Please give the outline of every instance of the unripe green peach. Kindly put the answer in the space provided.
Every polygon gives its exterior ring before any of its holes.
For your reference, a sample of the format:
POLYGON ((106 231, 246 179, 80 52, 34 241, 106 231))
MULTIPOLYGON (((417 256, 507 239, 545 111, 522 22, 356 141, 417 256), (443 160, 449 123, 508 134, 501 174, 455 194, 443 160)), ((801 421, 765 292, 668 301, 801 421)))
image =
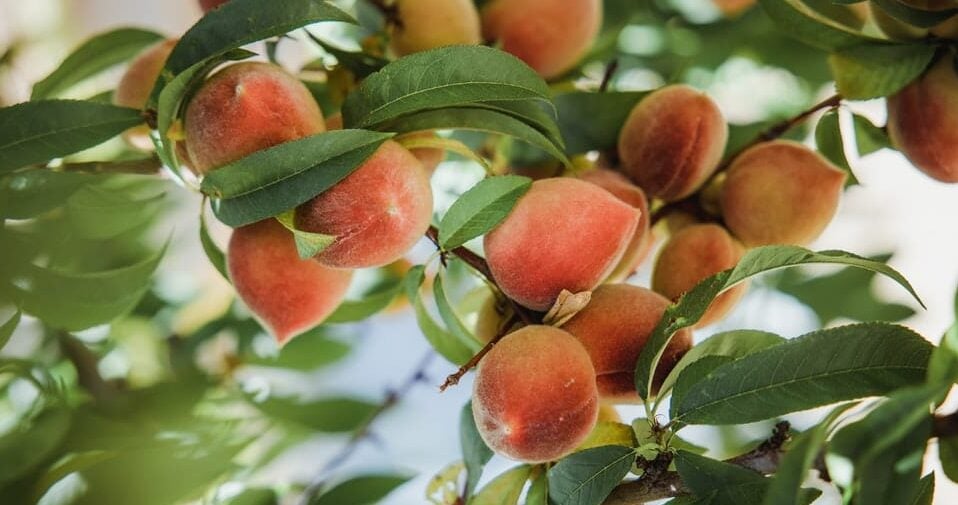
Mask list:
POLYGON ((632 111, 620 132, 618 150, 622 165, 621 170, 650 196, 669 201, 681 199, 695 192, 713 173, 721 160, 728 137, 728 127, 722 114, 714 102, 706 95, 686 85, 670 85, 653 92, 642 100, 632 111))
POLYGON ((213 75, 196 93, 188 104, 185 115, 186 142, 195 172, 201 174, 235 161, 258 151, 325 131, 324 119, 319 107, 308 90, 301 82, 278 66, 258 61, 231 65, 213 75))
POLYGON ((893 143, 919 169, 936 180, 952 183, 958 182, 958 74, 952 64, 952 58, 944 57, 922 76, 899 92, 888 99, 888 130, 893 143))
POLYGON ((602 24, 602 0, 492 0, 482 9, 482 29, 485 37, 500 44, 503 50, 517 56, 546 79, 555 78, 572 69, 585 56, 597 37, 602 24))
POLYGON ((386 141, 366 162, 339 183, 297 208, 295 214, 295 225, 298 230, 335 236, 335 242, 319 254, 316 259, 325 265, 338 268, 361 268, 385 265, 399 259, 423 236, 430 223, 433 199, 428 176, 419 161, 407 150, 394 141, 386 141))
POLYGON ((584 346, 570 334, 554 327, 534 325, 523 328, 504 337, 483 359, 478 366, 473 394, 473 412, 477 429, 488 446, 502 456, 529 463, 537 463, 556 460, 570 453, 584 441, 596 424, 598 413, 598 395, 594 368, 584 346))
MULTIPOLYGON (((651 288, 674 302, 706 278, 735 266, 741 258, 744 249, 722 227, 714 224, 695 224, 687 227, 671 236, 660 251, 654 267, 651 288)), ((745 292, 746 286, 741 284, 720 295, 714 300, 695 327, 703 327, 719 321, 730 311, 745 292)))
POLYGON ((817 153, 797 142, 779 140, 763 143, 749 149, 736 158, 728 171, 720 201, 725 224, 742 243, 749 247, 774 244, 808 245, 822 233, 836 213, 847 175, 817 153))
MULTIPOLYGON (((637 402, 641 398, 635 389, 634 376, 636 361, 666 309, 671 304, 664 297, 648 289, 626 284, 605 284, 595 290, 588 305, 563 325, 562 329, 576 337, 586 348, 596 370, 599 393, 603 400, 614 402, 637 402)), ((656 391, 668 374, 692 345, 691 334, 688 330, 681 330, 670 341, 656 370, 653 381, 653 387, 656 391)))
POLYGON ((640 216, 637 210, 596 185, 574 178, 552 178, 533 182, 530 190, 520 199, 507 218, 485 236, 484 247, 489 268, 503 293, 520 304, 537 311, 548 311, 563 289, 575 293, 591 290, 605 279, 622 257, 637 228, 640 216))
POLYGON ((644 192, 619 173, 606 169, 599 169, 586 172, 578 177, 601 187, 640 212, 639 224, 621 259, 608 279, 613 282, 624 280, 638 268, 647 256, 650 251, 653 242, 650 227, 650 219, 649 204, 644 192))
POLYGON ((298 254, 293 235, 273 218, 235 229, 229 243, 227 259, 230 277, 239 296, 256 316, 273 334, 280 344, 318 325, 336 309, 344 298, 352 277, 352 271, 327 268, 312 260, 301 260, 298 254))
MULTIPOLYGON (((178 41, 178 39, 168 39, 151 46, 139 54, 131 63, 122 77, 113 95, 113 101, 116 105, 138 109, 143 109, 146 105, 155 84, 167 59, 178 41)), ((150 129, 145 124, 127 130, 123 135, 124 140, 132 147, 139 150, 148 151, 153 149, 153 144, 150 138, 150 129)))
POLYGON ((394 52, 400 56, 451 45, 476 45, 482 43, 479 14, 472 0, 396 0, 398 22, 391 28, 391 46, 394 52))

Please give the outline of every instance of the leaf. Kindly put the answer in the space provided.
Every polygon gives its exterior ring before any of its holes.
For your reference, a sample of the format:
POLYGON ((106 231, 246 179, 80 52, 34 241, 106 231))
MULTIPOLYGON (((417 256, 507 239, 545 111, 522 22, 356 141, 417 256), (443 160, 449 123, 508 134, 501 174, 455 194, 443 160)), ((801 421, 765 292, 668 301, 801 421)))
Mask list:
POLYGON ((819 151, 823 156, 848 174, 845 185, 846 188, 850 186, 858 185, 859 181, 853 172, 845 154, 844 143, 840 127, 839 118, 837 110, 833 109, 825 113, 816 125, 815 134, 816 144, 819 151))
POLYGON ((350 94, 343 106, 344 124, 350 128, 372 128, 405 115, 441 108, 470 106, 497 100, 536 100, 548 103, 550 94, 547 85, 533 70, 516 58, 500 50, 482 46, 451 46, 412 54, 393 62, 365 79, 356 91, 350 94))
POLYGON ((858 114, 853 114, 853 121, 856 141, 859 155, 865 156, 884 148, 891 148, 891 142, 886 132, 882 129, 875 125, 865 117, 858 114))
POLYGON ((110 105, 72 100, 47 100, 23 103, 0 109, 0 174, 32 164, 45 163, 52 159, 65 156, 97 145, 144 121, 138 110, 110 105))
MULTIPOLYGON (((225 280, 230 281, 225 254, 221 248, 216 244, 209 232, 205 212, 201 207, 199 232, 200 234, 200 241, 203 249, 210 263, 221 275, 225 280)), ((206 206, 204 201, 203 207, 206 206)))
POLYGON ((62 442, 70 427, 71 421, 70 411, 63 407, 53 407, 45 410, 28 422, 19 425, 0 436, 0 489, 36 469, 48 458, 54 455, 54 452, 62 442))
POLYGON ((649 92, 605 92, 601 93, 577 91, 558 95, 554 99, 558 115, 558 125, 566 144, 565 152, 570 155, 579 154, 596 150, 600 151, 615 148, 618 142, 619 132, 632 110, 649 92))
POLYGON ((677 378, 672 394, 669 414, 671 418, 677 419, 679 407, 685 399, 686 394, 697 384, 709 377, 712 372, 723 365, 735 361, 735 357, 710 355, 702 357, 685 368, 677 378))
POLYGON ((938 457, 944 473, 951 481, 958 482, 958 437, 953 436, 938 439, 938 457))
POLYGON ((902 275, 887 265, 842 251, 830 251, 814 252, 796 246, 766 246, 750 250, 734 268, 717 274, 704 280, 683 296, 678 302, 667 309, 642 350, 636 365, 635 379, 637 390, 646 392, 645 398, 652 398, 650 377, 673 334, 683 328, 694 325, 702 316, 716 296, 735 285, 760 273, 786 267, 812 263, 849 265, 883 274, 900 284, 924 307, 911 285, 902 275))
POLYGON ((765 478, 759 473, 747 468, 698 455, 685 451, 678 451, 675 456, 674 461, 676 468, 684 484, 689 487, 696 496, 702 496, 714 491, 719 491, 733 486, 746 484, 764 484, 765 478))
POLYGON ((53 97, 86 79, 132 58, 145 48, 163 39, 162 35, 151 31, 132 28, 120 28, 93 37, 85 42, 76 49, 48 76, 34 85, 31 96, 34 101, 53 97))
POLYGON ((931 352, 931 346, 925 339, 905 327, 881 323, 863 323, 816 331, 745 357, 716 369, 708 378, 694 385, 676 411, 677 417, 690 424, 741 424, 842 401, 883 394, 898 388, 922 383, 931 352))
POLYGON ((0 350, 2 350, 12 336, 21 319, 22 313, 18 310, 7 321, 0 326, 0 350))
POLYGON ((781 343, 786 339, 771 333, 754 330, 734 330, 716 334, 692 347, 678 362, 660 386, 659 393, 660 397, 671 390, 681 372, 689 366, 704 357, 713 356, 724 356, 732 358, 739 358, 781 343))
POLYGON ((488 484, 477 494, 469 501, 469 505, 516 505, 523 488, 531 473, 531 468, 527 465, 522 465, 514 468, 496 478, 488 484))
POLYGON ((867 37, 852 29, 816 12, 799 0, 759 0, 761 5, 768 16, 787 34, 813 47, 827 51, 831 51, 865 42, 881 42, 881 39, 867 37))
POLYGON ((936 50, 934 46, 922 44, 863 44, 842 49, 829 56, 829 64, 836 81, 837 90, 847 99, 861 100, 888 96, 895 93, 917 78, 931 62, 936 50))
POLYGON ((347 300, 341 303, 334 313, 327 318, 325 323, 345 323, 361 321, 387 308, 403 289, 401 279, 388 283, 366 294, 359 300, 347 300))
POLYGON ((550 500, 556 505, 600 505, 628 473, 635 461, 635 452, 631 448, 613 445, 589 449, 574 453, 562 459, 548 471, 550 500))
POLYGON ((295 210, 290 210, 275 217, 277 221, 293 234, 295 243, 299 257, 304 260, 310 259, 321 253, 336 241, 336 236, 303 231, 296 228, 294 223, 295 215, 295 210))
POLYGON ((203 192, 222 198, 214 201, 214 212, 221 221, 230 226, 241 226, 277 215, 304 203, 341 181, 364 163, 392 135, 356 130, 344 130, 330 132, 286 143, 261 151, 207 174, 202 184, 203 192))
POLYGON ((481 437, 475 424, 472 408, 472 403, 468 402, 462 409, 460 417, 460 443, 464 462, 467 473, 467 477, 464 494, 466 498, 470 497, 478 484, 485 466, 493 456, 493 452, 485 443, 481 437))
POLYGON ((105 240, 135 229, 143 228, 159 214, 163 207, 167 186, 153 177, 125 175, 107 177, 85 185, 67 199, 65 209, 72 230, 80 237, 93 240, 105 240))
POLYGON ((915 7, 900 0, 871 0, 883 11, 892 17, 905 23, 920 28, 931 28, 944 22, 958 14, 958 8, 954 7, 934 10, 915 7))
POLYGON ((31 218, 60 206, 73 194, 88 183, 97 180, 96 176, 81 173, 65 172, 56 172, 44 169, 20 171, 0 180, 0 217, 12 219, 24 219, 31 218))
POLYGON ((247 488, 243 492, 223 503, 223 505, 279 505, 279 499, 275 491, 267 488, 247 488))
POLYGON ((473 355, 472 348, 437 324, 426 308, 419 292, 422 285, 425 280, 425 268, 422 264, 411 268, 404 281, 404 288, 407 296, 413 306, 419 326, 427 340, 434 349, 447 360, 456 365, 461 365, 468 361, 473 355))
POLYGON ((548 474, 545 472, 540 472, 538 476, 533 479, 526 497, 525 505, 548 505, 548 474))
POLYGON ((485 178, 456 200, 446 213, 439 225, 439 241, 444 250, 451 250, 464 244, 470 240, 486 233, 494 228, 507 217, 520 198, 531 188, 532 180, 525 177, 510 175, 485 178))
POLYGON ((326 21, 355 22, 352 17, 327 1, 311 0, 285 0, 281 2, 272 2, 265 0, 233 0, 206 14, 182 36, 170 55, 162 72, 160 81, 154 91, 154 97, 167 82, 194 65, 254 42, 281 35, 306 25, 326 21))
POLYGON ((265 357, 259 356, 251 356, 244 361, 248 364, 302 371, 311 371, 337 362, 348 356, 351 349, 350 345, 329 337, 323 329, 319 327, 305 333, 281 347, 277 355, 265 357))
POLYGON ((914 500, 908 505, 932 505, 933 503, 935 486, 935 476, 934 472, 931 472, 921 479, 914 500))
POLYGON ((374 505, 382 500, 397 488, 410 480, 409 476, 382 474, 384 475, 367 475, 353 478, 337 485, 317 498, 310 501, 310 505, 374 505))
POLYGON ((634 448, 638 445, 633 427, 619 422, 599 420, 587 438, 575 450, 580 451, 593 448, 613 445, 634 448))
POLYGON ((253 402, 254 406, 268 416, 277 420, 294 423, 313 430, 323 432, 348 432, 357 428, 373 414, 379 406, 371 403, 351 398, 332 398, 301 402, 296 399, 272 396, 261 402, 253 402))
POLYGON ((470 329, 465 326, 459 318, 446 295, 442 279, 442 273, 436 275, 433 283, 434 297, 441 320, 450 333, 456 338, 473 353, 477 352, 481 347, 478 341, 470 329))
POLYGON ((381 69, 389 63, 387 59, 367 53, 350 51, 340 48, 321 39, 307 30, 304 30, 310 39, 318 45, 326 52, 335 57, 338 64, 347 69, 361 79, 381 69))

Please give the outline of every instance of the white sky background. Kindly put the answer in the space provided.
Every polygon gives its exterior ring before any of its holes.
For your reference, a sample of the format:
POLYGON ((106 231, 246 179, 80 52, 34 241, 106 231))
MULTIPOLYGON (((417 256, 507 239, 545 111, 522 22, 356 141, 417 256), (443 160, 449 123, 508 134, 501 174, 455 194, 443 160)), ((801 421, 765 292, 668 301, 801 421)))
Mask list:
MULTIPOLYGON (((958 187, 937 183, 910 166, 899 154, 884 150, 852 164, 862 184, 846 193, 839 216, 813 248, 820 249, 843 249, 864 255, 895 251, 892 264, 910 280, 929 307, 905 323, 934 341, 953 322, 952 299, 958 280, 958 187)), ((58 15, 59 0, 0 0, 0 48, 17 35, 34 38, 26 58, 18 59, 18 70, 29 80, 39 79, 52 69, 68 50, 89 35, 120 26, 142 26, 172 34, 181 33, 200 16, 195 0, 66 0, 67 12, 58 15)), ((375 426, 377 442, 364 444, 341 472, 388 468, 409 470, 420 476, 384 503, 391 505, 421 504, 424 485, 436 471, 458 458, 458 414, 470 391, 471 379, 439 396, 434 388, 452 368, 439 359, 433 362, 429 384, 419 387, 375 426), (369 461, 381 462, 370 468, 369 461)), ((305 381, 288 377, 270 377, 270 381, 316 396, 340 392, 353 392, 378 398, 387 386, 399 384, 428 348, 409 312, 381 317, 366 323, 361 344, 345 363, 320 371, 305 381)), ((791 337, 814 328, 816 322, 804 308, 783 295, 761 291, 748 298, 721 327, 726 328, 763 328, 791 337)), ((162 272, 172 280, 192 283, 195 288, 209 283, 211 291, 222 291, 223 284, 207 265, 196 239, 195 214, 199 198, 179 192, 184 201, 173 248, 163 263, 162 272)), ((295 450, 258 477, 265 484, 297 479, 309 479, 338 448, 339 440, 324 437, 295 450)), ((777 80, 777 76, 756 74, 746 79, 747 87, 734 82, 715 84, 712 90, 732 117, 737 103, 747 103, 763 93, 762 85, 777 80)), ((939 474, 935 504, 956 503, 958 486, 939 474)), ((889 281, 879 280, 876 287, 890 299, 912 305, 906 293, 889 281)), ((28 81, 0 81, 0 87, 7 96, 28 96, 28 81)), ((883 105, 878 101, 854 106, 880 124, 884 121, 883 105)), ((495 475, 510 464, 497 459, 486 474, 495 475)), ((444 167, 437 180, 450 179, 452 167, 444 167)), ((946 410, 958 405, 952 401, 946 410)))

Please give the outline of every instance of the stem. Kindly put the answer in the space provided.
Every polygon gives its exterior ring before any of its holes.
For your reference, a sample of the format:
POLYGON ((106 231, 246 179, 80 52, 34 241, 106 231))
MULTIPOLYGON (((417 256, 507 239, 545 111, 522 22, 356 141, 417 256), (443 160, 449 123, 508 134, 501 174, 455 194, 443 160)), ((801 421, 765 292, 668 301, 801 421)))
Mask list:
POLYGON ((116 383, 105 380, 100 374, 97 367, 98 359, 84 344, 65 331, 60 331, 58 335, 59 344, 63 353, 76 369, 79 385, 89 393, 98 404, 105 405, 113 401, 121 391, 116 383))
POLYGON ((599 88, 599 92, 602 93, 607 92, 611 83, 612 79, 617 71, 619 67, 619 61, 617 58, 613 58, 607 65, 599 88))
POLYGON ((461 379, 468 371, 477 366, 481 360, 509 331, 512 328, 520 321, 518 316, 514 313, 502 326, 495 337, 491 340, 471 358, 455 372, 447 377, 444 382, 440 387, 440 392, 444 392, 447 388, 458 384, 461 379))
POLYGON ((94 162, 66 163, 53 170, 64 172, 73 172, 97 174, 129 174, 152 175, 159 173, 162 169, 162 165, 160 160, 154 156, 149 158, 138 160, 111 162, 94 162))

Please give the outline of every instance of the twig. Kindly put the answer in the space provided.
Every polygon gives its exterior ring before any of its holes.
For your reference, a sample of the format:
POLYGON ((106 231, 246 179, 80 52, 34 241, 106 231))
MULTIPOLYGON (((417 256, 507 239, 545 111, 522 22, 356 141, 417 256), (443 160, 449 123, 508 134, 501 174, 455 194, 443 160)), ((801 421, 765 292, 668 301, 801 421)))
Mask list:
POLYGON ((64 172, 72 172, 96 174, 129 174, 152 175, 159 173, 162 169, 162 164, 158 158, 154 156, 149 158, 136 160, 111 162, 92 162, 66 163, 53 170, 64 172))
POLYGON ((435 356, 434 352, 430 350, 420 361, 418 365, 414 370, 399 387, 388 391, 383 401, 353 433, 342 449, 320 470, 316 479, 307 486, 297 503, 301 505, 308 505, 313 498, 325 487, 330 473, 335 470, 349 459, 358 447, 361 442, 371 435, 371 429, 374 423, 386 412, 396 405, 419 383, 427 380, 426 370, 435 356))
POLYGON ((60 331, 58 335, 60 346, 63 353, 76 369, 79 385, 89 393, 97 403, 106 406, 115 399, 120 391, 119 384, 103 379, 97 367, 98 358, 81 342, 65 331, 60 331))
POLYGON ((616 57, 607 64, 599 89, 599 93, 603 93, 607 91, 611 83, 612 79, 617 71, 619 67, 619 61, 616 57))
POLYGON ((468 371, 477 366, 483 357, 507 334, 514 325, 521 321, 520 319, 514 312, 505 322, 499 330, 494 338, 492 339, 481 349, 455 372, 446 377, 445 381, 440 387, 440 392, 444 392, 447 388, 458 384, 461 379, 468 371))
POLYGON ((947 438, 955 436, 958 436, 958 411, 950 414, 941 416, 935 416, 933 419, 932 436, 940 438, 947 438))

